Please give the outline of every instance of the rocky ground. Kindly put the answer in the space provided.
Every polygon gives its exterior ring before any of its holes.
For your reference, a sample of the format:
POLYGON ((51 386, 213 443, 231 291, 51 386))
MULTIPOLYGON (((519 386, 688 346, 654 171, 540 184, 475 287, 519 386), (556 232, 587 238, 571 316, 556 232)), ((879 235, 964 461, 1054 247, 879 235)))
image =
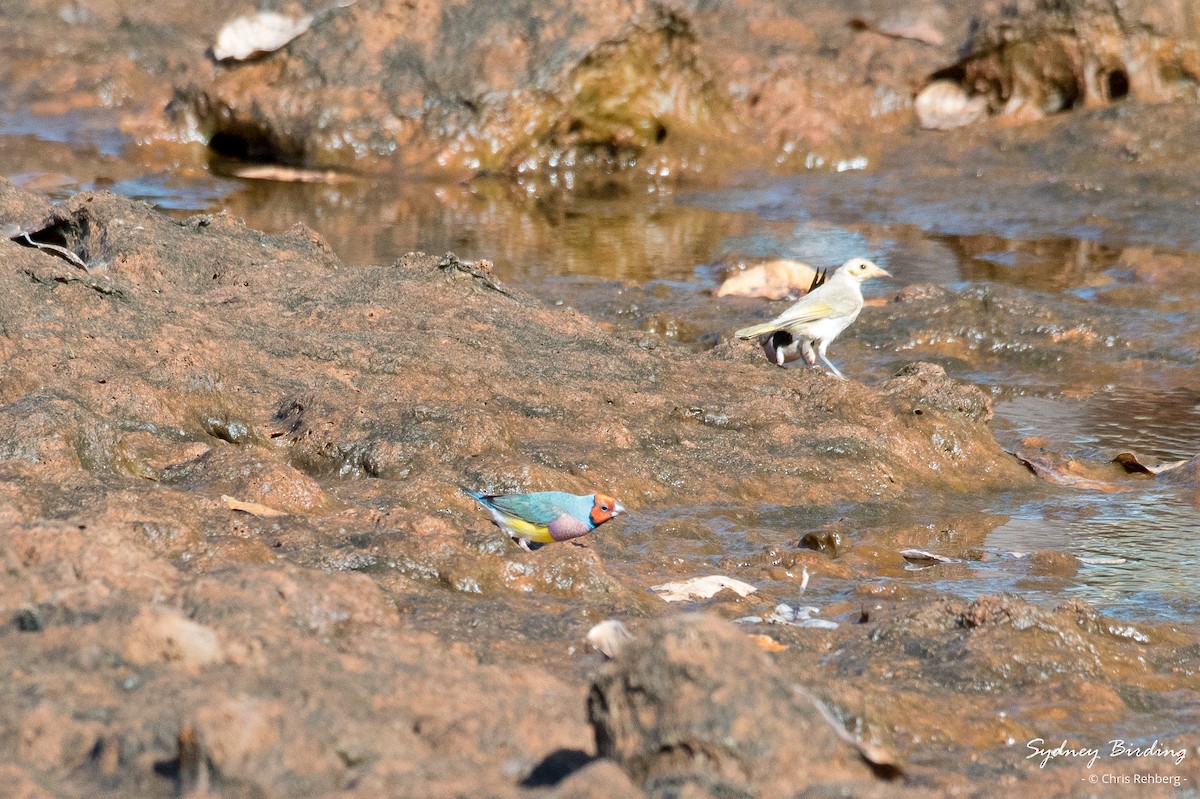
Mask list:
MULTIPOLYGON (((4 241, 2 493, 6 674, 2 725, 8 770, 27 795, 161 795, 209 790, 225 796, 355 794, 632 795, 631 780, 656 797, 692 783, 717 796, 727 789, 781 797, 820 785, 867 793, 970 785, 984 794, 1012 780, 1039 779, 1008 742, 1078 725, 1065 713, 1083 703, 1095 728, 1118 731, 1163 708, 1193 680, 1200 648, 1188 628, 1116 625, 1078 601, 1050 613, 1011 597, 947 603, 919 590, 865 580, 859 602, 828 609, 839 629, 766 628, 787 651, 760 653, 744 633, 710 620, 681 632, 672 607, 647 593, 656 535, 679 535, 670 509, 684 503, 807 505, 918 500, 933 490, 990 491, 1026 485, 1033 477, 991 439, 987 397, 919 363, 876 387, 772 367, 744 344, 697 353, 657 346, 644 333, 612 331, 572 310, 544 306, 451 257, 413 255, 387 266, 346 268, 309 228, 269 237, 220 214, 177 222, 113 194, 83 194, 55 207, 6 185, 0 219, 78 257, 4 241), (527 555, 503 538, 457 488, 462 483, 491 490, 606 489, 630 506, 630 516, 597 531, 586 546, 553 545, 527 555), (708 670, 710 686, 689 667, 657 677, 657 694, 619 669, 666 667, 649 655, 605 667, 583 641, 588 626, 609 616, 625 619, 640 643, 708 670), (612 712, 617 702, 649 703, 673 725, 656 732, 612 712), (833 725, 802 698, 779 705, 794 684, 830 703, 833 725), (585 701, 593 678, 609 710, 589 726, 585 701), (788 730, 812 728, 804 761, 788 730), (950 766, 963 756, 976 758, 974 777, 950 766), (712 724, 728 724, 732 735, 710 741, 712 724), (869 747, 867 759, 834 728, 869 747), (265 506, 234 510, 226 498, 265 506)), ((723 593, 708 606, 718 618, 760 613, 801 592, 802 573, 852 581, 901 567, 895 548, 865 545, 838 559, 837 540, 758 549, 722 569, 770 589, 743 601, 723 593)), ((928 546, 935 531, 915 529, 894 544, 928 546)), ((1048 554, 1030 568, 1071 571, 1048 554)), ((1182 725, 1195 706, 1166 714, 1182 725)))

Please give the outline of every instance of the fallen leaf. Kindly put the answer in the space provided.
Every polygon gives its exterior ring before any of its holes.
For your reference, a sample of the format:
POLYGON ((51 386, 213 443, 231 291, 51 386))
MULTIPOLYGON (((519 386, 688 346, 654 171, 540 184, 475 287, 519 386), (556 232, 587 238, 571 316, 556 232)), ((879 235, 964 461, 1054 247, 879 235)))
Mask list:
POLYGON ((354 180, 352 176, 333 170, 322 170, 267 164, 259 165, 242 165, 232 170, 233 175, 244 179, 257 180, 270 180, 284 182, 315 183, 335 183, 350 182, 354 180))
POLYGON ((226 504, 229 509, 250 514, 259 517, 271 517, 284 516, 288 513, 254 502, 242 501, 226 495, 222 495, 221 499, 226 504))
POLYGON ((789 296, 807 293, 817 274, 817 270, 806 264, 791 260, 779 259, 760 264, 746 269, 726 279, 716 291, 716 296, 737 296, 778 300, 789 296))
POLYGON ((713 575, 709 576, 693 578, 685 581, 673 582, 651 587, 650 591, 666 601, 671 602, 710 598, 723 589, 729 589, 743 597, 755 592, 756 588, 750 584, 722 575, 713 575))
POLYGON ((876 30, 882 35, 919 42, 933 46, 941 46, 945 41, 942 32, 925 20, 903 21, 885 20, 877 25, 876 30))
POLYGON ((769 652, 778 652, 787 650, 787 646, 764 634, 752 634, 748 636, 752 642, 762 649, 769 652))
POLYGON ((587 634, 586 639, 591 646, 610 659, 616 659, 624 648, 634 637, 620 620, 610 619, 601 622, 593 626, 587 634))
MULTIPOLYGON (((21 245, 48 251, 58 255, 86 272, 90 272, 88 265, 78 254, 64 247, 51 243, 38 241, 33 239, 30 232, 18 232, 9 239, 21 245)), ((45 231, 36 231, 32 235, 40 235, 45 231)))
POLYGON ((840 627, 839 623, 828 619, 812 618, 802 620, 792 623, 792 626, 803 628, 822 629, 832 630, 840 627))
POLYGON ((290 17, 270 10, 235 18, 222 27, 213 48, 213 57, 219 61, 241 61, 278 50, 308 30, 312 23, 313 16, 290 17))
POLYGON ((860 756, 872 769, 878 777, 888 780, 896 780, 906 775, 898 758, 884 747, 872 741, 865 741, 850 733, 822 700, 802 686, 794 684, 793 691, 796 695, 810 702, 837 737, 857 750, 860 756))
POLYGON ((1142 462, 1134 452, 1122 452, 1115 457, 1112 462, 1120 465, 1129 473, 1137 473, 1155 476, 1180 467, 1188 463, 1188 460, 1182 460, 1151 466, 1142 462))
POLYGON ((904 39, 934 46, 941 46, 944 42, 944 37, 941 31, 925 20, 919 20, 889 19, 874 23, 860 17, 853 17, 847 23, 853 30, 868 31, 892 38, 904 39))
POLYGON ((1087 490, 1093 490, 1111 493, 1127 490, 1126 487, 1088 475, 1089 466, 1076 461, 1045 455, 1027 455, 1021 452, 1011 454, 1037 476, 1059 485, 1087 490))
POLYGON ((972 95, 955 81, 940 79, 932 82, 919 92, 914 102, 914 109, 922 128, 937 130, 949 130, 972 124, 981 120, 987 115, 988 106, 986 97, 979 95, 972 95))
POLYGON ((899 553, 908 563, 927 565, 953 563, 958 562, 953 559, 948 557, 927 551, 918 549, 905 549, 899 553))

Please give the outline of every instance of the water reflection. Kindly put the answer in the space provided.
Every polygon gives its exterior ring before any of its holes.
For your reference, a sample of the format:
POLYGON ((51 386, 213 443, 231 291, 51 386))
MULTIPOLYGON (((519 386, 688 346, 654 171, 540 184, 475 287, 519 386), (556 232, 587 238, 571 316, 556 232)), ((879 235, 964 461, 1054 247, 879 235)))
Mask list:
POLYGON ((1194 534, 1200 524, 1200 514, 1195 503, 1183 492, 1168 487, 1111 496, 1090 492, 1072 492, 1068 498, 1058 497, 1024 504, 1011 512, 1014 518, 994 531, 987 543, 998 550, 1027 552, 1043 549, 1066 551, 1086 560, 1073 592, 1109 610, 1131 615, 1177 616, 1184 608, 1197 606, 1197 575, 1200 564, 1200 539, 1194 534), (1065 501, 1078 511, 1078 518, 1061 518, 1059 511, 1065 501), (1123 562, 1086 564, 1087 559, 1118 560, 1123 562))

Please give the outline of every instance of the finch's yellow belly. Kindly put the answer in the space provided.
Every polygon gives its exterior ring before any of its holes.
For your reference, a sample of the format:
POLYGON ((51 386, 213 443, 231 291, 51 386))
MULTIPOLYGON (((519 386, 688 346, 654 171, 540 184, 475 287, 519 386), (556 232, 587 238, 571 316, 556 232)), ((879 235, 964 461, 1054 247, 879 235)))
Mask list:
POLYGON ((550 543, 554 541, 549 531, 548 527, 534 524, 519 518, 505 515, 506 526, 518 536, 537 543, 550 543))

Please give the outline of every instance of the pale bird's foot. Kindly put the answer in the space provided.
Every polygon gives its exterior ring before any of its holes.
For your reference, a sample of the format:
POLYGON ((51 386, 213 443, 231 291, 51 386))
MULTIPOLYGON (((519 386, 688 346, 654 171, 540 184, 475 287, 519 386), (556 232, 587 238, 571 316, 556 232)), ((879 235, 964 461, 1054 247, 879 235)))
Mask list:
POLYGON ((822 356, 822 360, 836 378, 843 381, 847 380, 837 368, 826 357, 822 356))

